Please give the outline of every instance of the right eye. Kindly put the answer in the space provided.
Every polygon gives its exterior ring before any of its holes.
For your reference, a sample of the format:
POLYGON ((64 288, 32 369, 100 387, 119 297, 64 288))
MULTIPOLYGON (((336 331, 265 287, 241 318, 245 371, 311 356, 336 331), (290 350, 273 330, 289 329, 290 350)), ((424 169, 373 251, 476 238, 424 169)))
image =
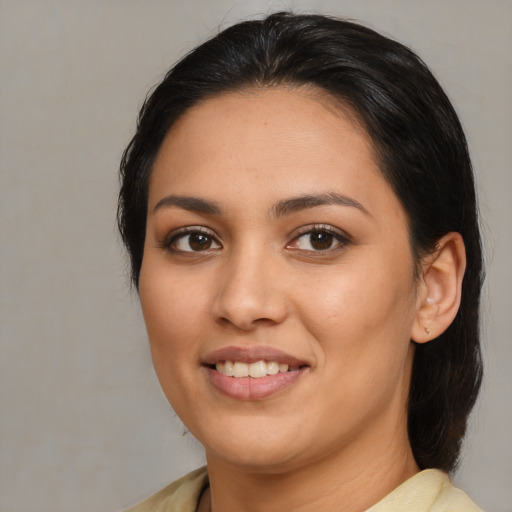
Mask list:
POLYGON ((221 248, 220 244, 210 233, 195 229, 197 230, 189 230, 179 233, 173 235, 171 239, 166 245, 168 249, 174 252, 201 252, 220 249, 221 248))

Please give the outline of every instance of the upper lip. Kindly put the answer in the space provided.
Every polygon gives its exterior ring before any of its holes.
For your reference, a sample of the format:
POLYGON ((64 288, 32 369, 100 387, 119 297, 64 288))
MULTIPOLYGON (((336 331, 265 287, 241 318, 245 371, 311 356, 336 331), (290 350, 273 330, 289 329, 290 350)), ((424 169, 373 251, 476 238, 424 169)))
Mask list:
POLYGON ((282 351, 269 346, 253 346, 249 347, 229 346, 212 351, 203 358, 203 364, 208 365, 213 365, 221 361, 228 361, 241 362, 249 364, 259 361, 274 361, 280 364, 287 364, 291 367, 308 365, 308 363, 282 351))

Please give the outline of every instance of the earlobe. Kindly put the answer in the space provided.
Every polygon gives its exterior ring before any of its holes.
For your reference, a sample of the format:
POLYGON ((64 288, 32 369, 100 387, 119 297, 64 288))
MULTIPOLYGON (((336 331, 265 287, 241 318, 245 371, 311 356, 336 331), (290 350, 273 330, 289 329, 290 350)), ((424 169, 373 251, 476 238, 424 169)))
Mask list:
POLYGON ((435 252, 425 257, 421 264, 420 286, 418 288, 418 301, 416 313, 411 332, 411 339, 418 343, 425 343, 439 336, 447 329, 454 319, 459 308, 461 297, 462 280, 464 275, 466 264, 466 259, 464 243, 461 234, 454 232, 450 232, 438 241, 435 252))

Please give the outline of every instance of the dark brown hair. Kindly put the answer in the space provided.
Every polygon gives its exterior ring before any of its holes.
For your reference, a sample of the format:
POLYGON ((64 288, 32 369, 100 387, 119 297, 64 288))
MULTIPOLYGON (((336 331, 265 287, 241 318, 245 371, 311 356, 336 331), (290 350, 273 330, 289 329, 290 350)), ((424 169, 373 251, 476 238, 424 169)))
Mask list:
POLYGON ((461 232, 467 251, 467 267, 463 282, 461 306, 452 325, 436 339, 416 347, 408 407, 409 438, 419 467, 452 470, 456 465, 469 414, 478 394, 482 372, 479 338, 479 302, 482 279, 482 259, 473 174, 465 137, 457 116, 445 93, 421 59, 406 47, 359 24, 325 16, 275 13, 262 20, 242 22, 227 29, 195 49, 176 65, 146 100, 140 112, 136 133, 123 155, 118 213, 119 229, 130 256, 132 280, 137 288, 143 255, 147 211, 148 183, 153 163, 168 130, 190 107, 209 97, 223 92, 258 87, 311 85, 322 89, 336 101, 356 113, 373 142, 383 174, 406 209, 409 218, 411 246, 417 262, 426 253, 433 251, 442 236, 451 231, 461 232))

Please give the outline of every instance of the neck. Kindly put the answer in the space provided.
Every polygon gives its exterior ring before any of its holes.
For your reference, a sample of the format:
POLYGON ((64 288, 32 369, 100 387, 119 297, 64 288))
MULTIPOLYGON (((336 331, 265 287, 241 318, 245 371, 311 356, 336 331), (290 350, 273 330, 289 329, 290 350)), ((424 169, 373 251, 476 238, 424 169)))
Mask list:
MULTIPOLYGON (((212 454, 207 453, 210 482, 210 492, 205 499, 211 499, 210 512, 224 512, 234 510, 246 512, 282 512, 283 508, 297 512, 333 510, 340 512, 362 512, 379 501, 399 485, 419 471, 415 461, 406 435, 391 434, 389 438, 383 431, 375 433, 376 437, 373 442, 362 440, 319 460, 296 467, 270 471, 253 468, 248 469, 225 461, 212 454), (392 439, 382 446, 382 439, 392 439)), ((394 432, 403 432, 402 428, 394 432)))

